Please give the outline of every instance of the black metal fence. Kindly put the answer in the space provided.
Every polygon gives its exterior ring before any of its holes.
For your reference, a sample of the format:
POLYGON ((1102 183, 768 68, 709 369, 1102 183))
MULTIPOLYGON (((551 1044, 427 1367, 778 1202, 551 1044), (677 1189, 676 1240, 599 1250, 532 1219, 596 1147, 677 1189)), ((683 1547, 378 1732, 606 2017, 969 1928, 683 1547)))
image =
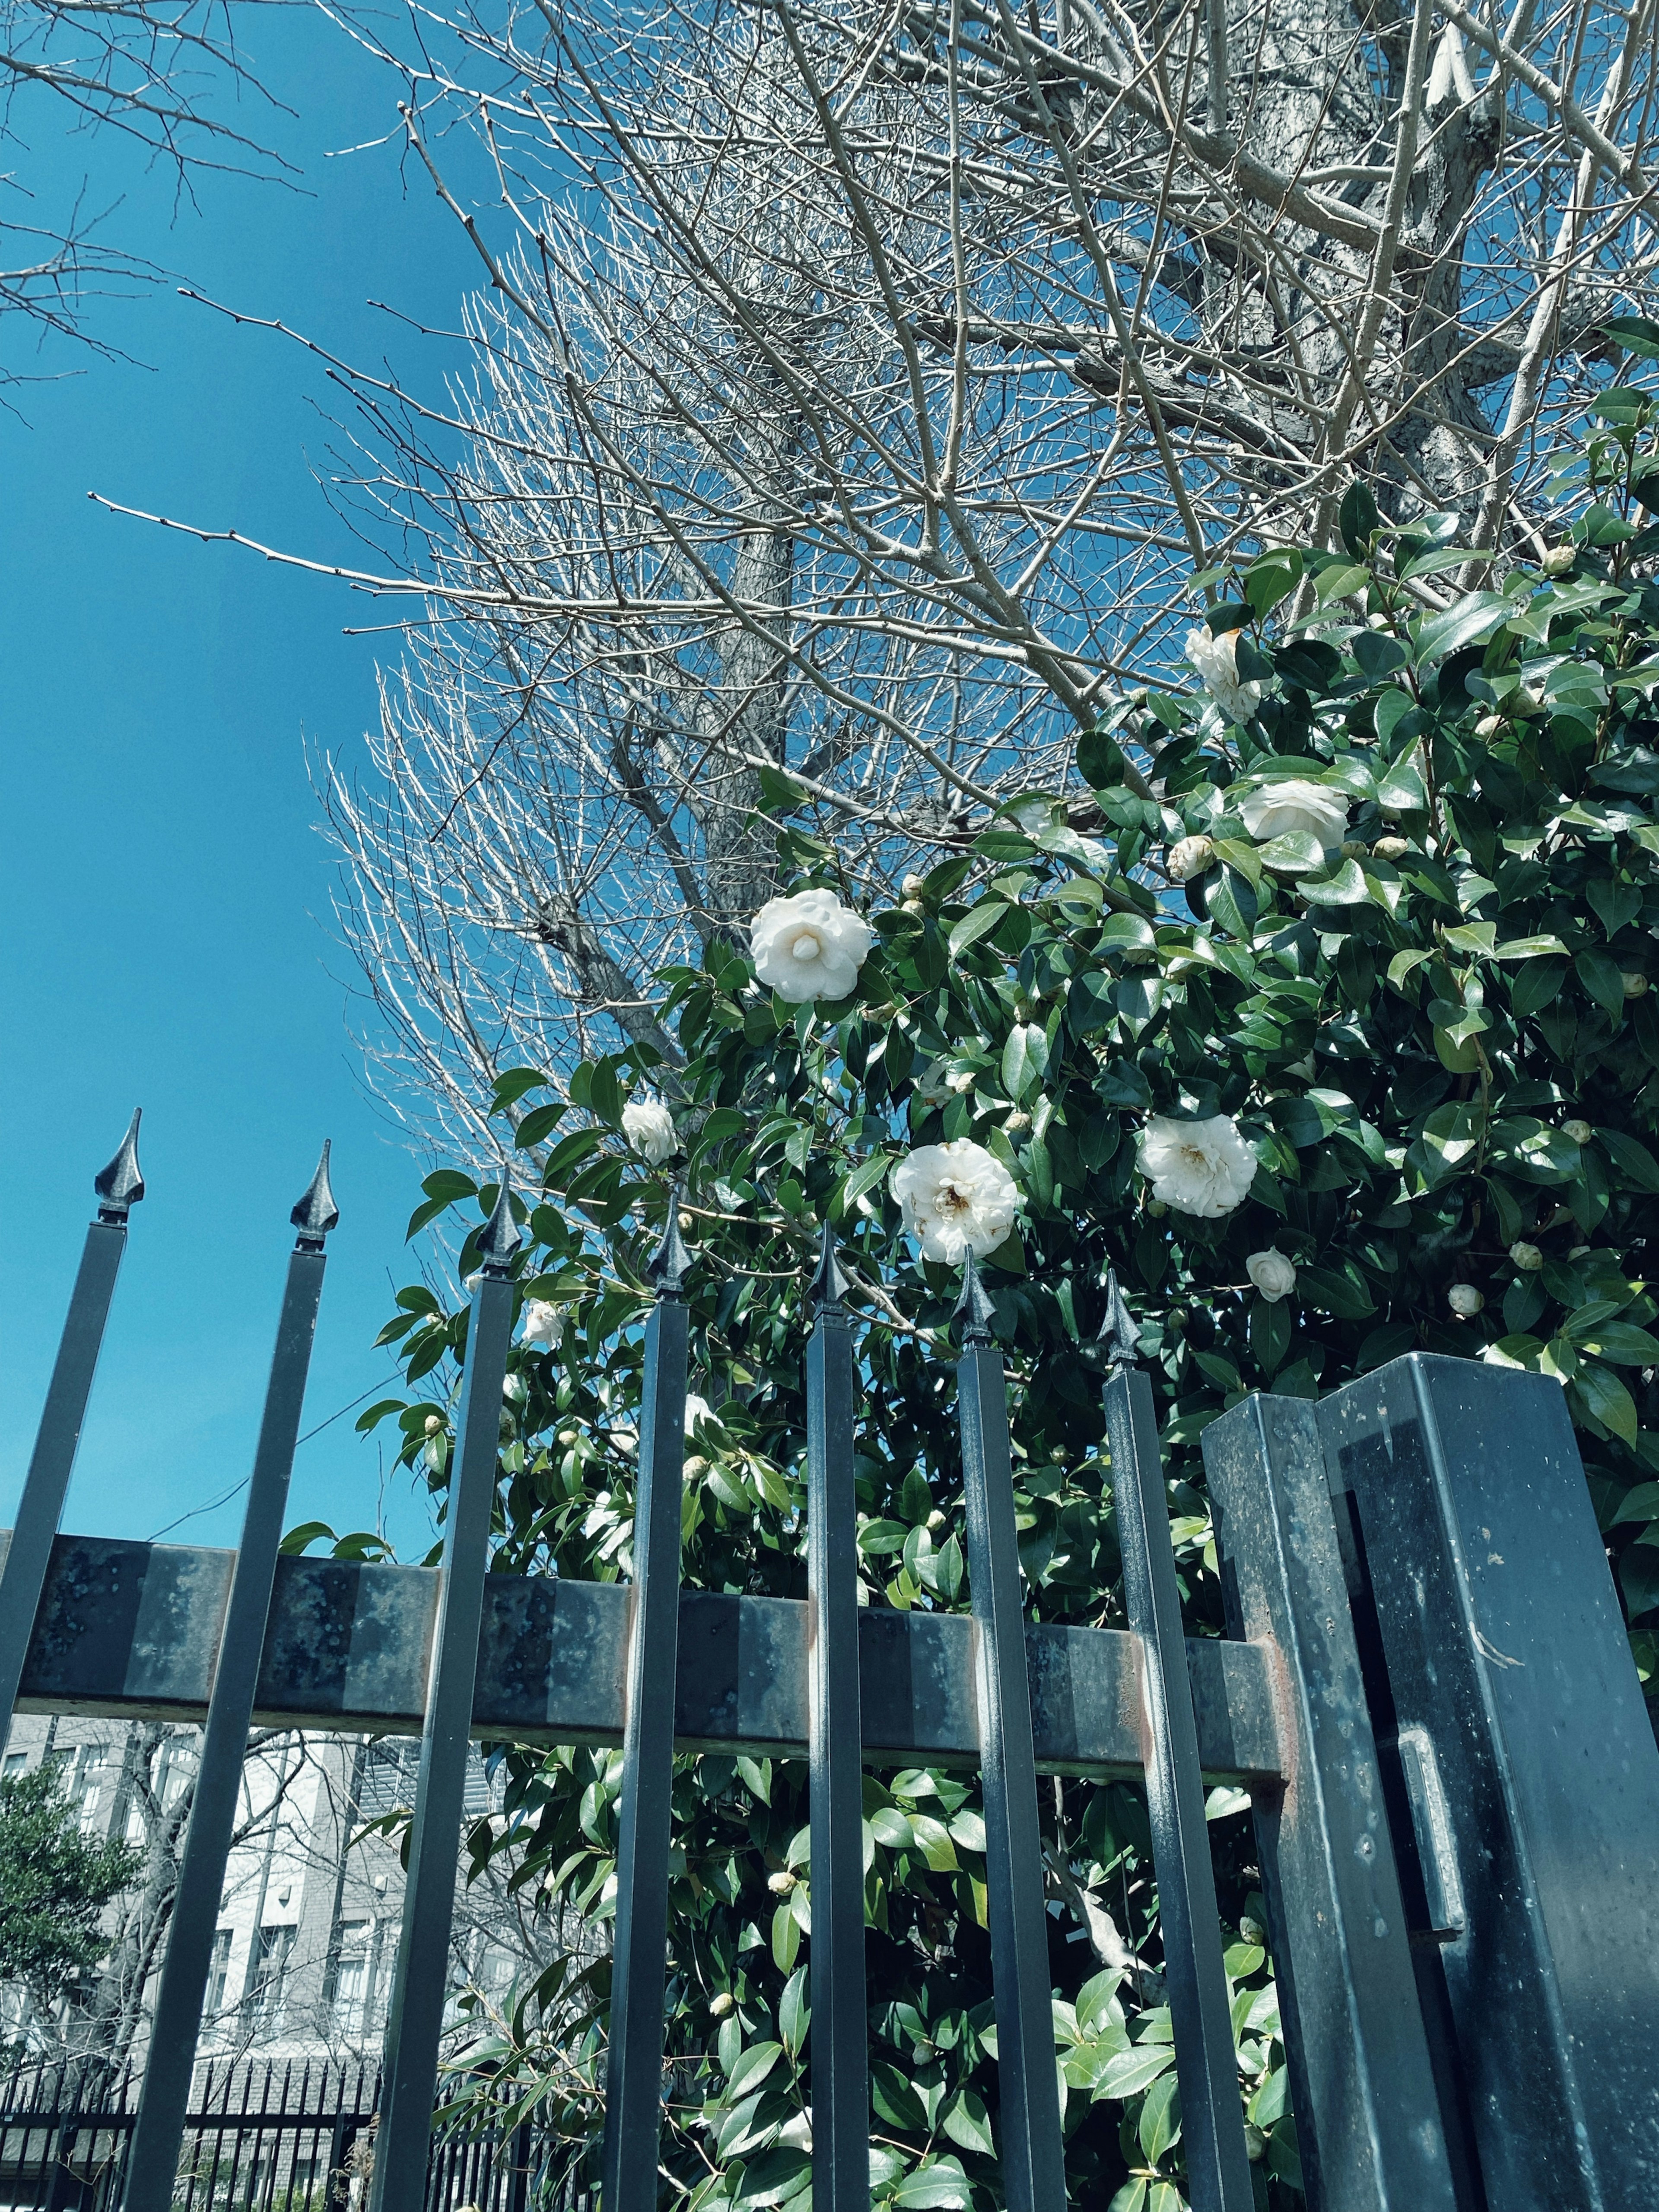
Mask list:
MULTIPOLYGON (((380 2069, 317 2061, 205 2063, 194 2075, 170 2197, 172 2212, 354 2212, 366 2202, 380 2104, 380 2069)), ((140 2077, 82 2060, 55 2065, 25 2064, 0 2081, 0 2212, 116 2212, 127 2172, 139 2105, 140 2077)), ((591 2199, 560 2180, 559 2145, 531 2121, 509 2130, 438 2135, 429 2145, 423 2212, 589 2212, 591 2199)))
MULTIPOLYGON (((657 2212, 672 1757, 710 1742, 811 1760, 813 2212, 868 2212, 868 2104, 860 1767, 953 1753, 981 1770, 1000 2087, 1000 2175, 1010 2212, 1062 2212, 1066 2189, 1054 2061, 1036 1791, 1039 1770, 1145 1771, 1194 2212, 1255 2212, 1203 1803, 1206 1776, 1244 1777, 1251 1790, 1304 2176, 1316 2212, 1659 2212, 1659 1765, 1560 1391, 1544 1376, 1413 1353, 1321 1401, 1254 1395, 1213 1422, 1203 1438, 1231 1638, 1191 1644, 1183 1636, 1152 1395, 1114 1285, 1103 1337, 1105 1409, 1128 1631, 1039 1627, 1025 1619, 1015 1535, 1005 1372, 971 1256, 965 1262, 955 1378, 963 1449, 972 1621, 857 1607, 854 1461, 859 1365, 830 1233, 811 1290, 807 1602, 681 1595, 679 1547, 689 1332, 677 1203, 651 1271, 631 1593, 488 1572, 503 1375, 519 1292, 507 1183, 481 1237, 441 1575, 384 1567, 277 1561, 277 1546, 333 1208, 324 1162, 301 1202, 264 1419, 228 1595, 126 1548, 55 1536, 131 1205, 141 1196, 134 1128, 106 1170, 0 1585, 0 1724, 28 1679, 89 1710, 153 1709, 174 1663, 210 1680, 201 1771, 137 2106, 43 2117, 24 2137, 42 2146, 72 2124, 88 2176, 121 2173, 121 2212, 276 2212, 284 2190, 356 2187, 364 2212, 522 2212, 537 2185, 532 2143, 429 2144, 470 1736, 623 1743, 603 2170, 604 2212, 657 2212), (336 2160, 335 2129, 367 2115, 193 2111, 194 2050, 247 1729, 253 1710, 370 1729, 392 1695, 422 1751, 370 2184, 336 2160), (401 1652, 419 1655, 419 1686, 388 1688, 401 1652), (172 1595, 136 1623, 150 1571, 172 1595)), ((116 2179, 76 2179, 105 2196, 17 2200, 114 2212, 116 2179)))

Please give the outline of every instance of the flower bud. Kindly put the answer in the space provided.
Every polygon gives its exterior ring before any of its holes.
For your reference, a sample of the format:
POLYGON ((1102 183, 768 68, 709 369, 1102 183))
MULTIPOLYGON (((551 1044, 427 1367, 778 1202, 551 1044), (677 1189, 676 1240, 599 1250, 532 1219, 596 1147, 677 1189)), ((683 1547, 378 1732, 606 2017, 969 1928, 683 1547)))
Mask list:
POLYGON ((1474 733, 1481 740, 1489 742, 1501 736, 1505 726, 1505 718, 1499 714, 1488 714, 1477 720, 1474 733))
POLYGON ((1394 861, 1404 856, 1411 848, 1409 842, 1403 837, 1389 835, 1377 839, 1373 846, 1372 850, 1376 857, 1389 861, 1394 861))
POLYGON ((1542 573, 1550 578, 1560 578, 1571 573, 1577 558, 1577 549, 1570 544, 1563 544, 1552 548, 1545 553, 1540 563, 1542 573))
POLYGON ((1169 1206, 1164 1200, 1154 1198, 1149 1200, 1146 1206, 1146 1212, 1154 1218, 1163 1218, 1169 1212, 1169 1206))
POLYGON ((717 1993, 710 2002, 708 2008, 710 2016, 718 2019, 722 2018, 732 2012, 734 2001, 730 1991, 722 1990, 717 1993))
POLYGON ((1295 1286, 1297 1273, 1295 1266, 1285 1255, 1272 1248, 1249 1255, 1245 1263, 1246 1273, 1259 1293, 1269 1304, 1276 1303, 1291 1293, 1295 1286))
POLYGON ((1173 881, 1183 883, 1202 873, 1210 866, 1214 855, 1213 842, 1204 835, 1182 837, 1170 847, 1166 859, 1166 872, 1173 881))
POLYGON ((772 1893, 781 1896, 787 1896, 799 1886, 797 1877, 791 1872, 786 1869, 774 1873, 768 1879, 768 1888, 772 1893))
POLYGON ((1591 1141, 1594 1133, 1592 1126, 1583 1119, 1574 1118, 1562 1123, 1562 1133, 1572 1142, 1581 1146, 1591 1141))
POLYGON ((1509 1247, 1509 1257, 1517 1270, 1527 1273, 1538 1271, 1543 1264, 1543 1255, 1539 1246, 1525 1241, 1517 1241, 1509 1247))
POLYGON ((708 1471, 710 1462, 705 1456, 694 1454, 685 1458, 683 1463, 683 1480, 689 1482, 699 1480, 708 1471))
POLYGON ((926 911, 923 901, 915 898, 908 898, 902 902, 902 910, 915 915, 921 914, 926 911))
POLYGON ((925 1525, 930 1533, 935 1533, 946 1525, 947 1516, 942 1510, 935 1508, 928 1515, 925 1525))
POLYGON ((565 1427, 557 1431, 556 1440, 561 1446, 568 1449, 577 1442, 578 1431, 573 1427, 565 1427))
POLYGON ((435 1414, 428 1414, 425 1419, 423 1425, 423 1433, 428 1437, 435 1436, 441 1432, 445 1425, 441 1417, 435 1414))
POLYGON ((925 888, 924 878, 915 873, 908 873, 903 878, 901 887, 902 897, 908 902, 920 899, 925 888))
POLYGON ((1622 972, 1621 980, 1625 996, 1628 999, 1633 999, 1645 994, 1650 988, 1650 978, 1643 972, 1622 972))
POLYGON ((1360 840, 1344 840, 1340 847, 1341 854, 1349 858, 1363 858, 1368 856, 1369 848, 1360 840))
POLYGON ((1474 1285, 1461 1282, 1453 1285, 1447 1292, 1448 1304, 1454 1316, 1461 1319, 1472 1319, 1481 1311, 1485 1304, 1484 1295, 1474 1285))

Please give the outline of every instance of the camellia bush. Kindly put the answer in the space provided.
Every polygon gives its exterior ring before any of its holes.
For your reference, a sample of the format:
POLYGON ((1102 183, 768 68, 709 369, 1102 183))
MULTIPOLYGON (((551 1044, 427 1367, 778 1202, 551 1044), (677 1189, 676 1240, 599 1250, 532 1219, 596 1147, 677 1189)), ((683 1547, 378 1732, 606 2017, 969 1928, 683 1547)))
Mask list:
MULTIPOLYGON (((979 1252, 1009 1373, 1020 1556, 1036 1617, 1105 1626, 1122 1620, 1095 1338, 1115 1269, 1158 1400, 1173 1530, 1193 1633, 1220 1632, 1223 1611, 1198 1442, 1206 1425, 1252 1389, 1313 1397, 1413 1348, 1546 1372, 1565 1391, 1643 1680, 1653 1678, 1659 1602, 1659 1464, 1649 1239, 1659 1234, 1659 1021, 1650 987, 1659 933, 1659 599, 1642 501, 1656 470, 1645 398, 1614 392, 1560 473, 1571 526, 1537 564, 1490 576, 1443 516, 1385 529, 1361 487, 1342 503, 1342 552, 1277 550, 1194 580, 1207 602, 1186 645, 1199 687, 1129 696, 1079 746, 1073 788, 1028 795, 873 913, 778 793, 783 892, 757 920, 749 951, 722 945, 660 979, 673 1065, 636 1045, 583 1065, 562 1087, 529 1068, 504 1076, 495 1097, 523 1205, 522 1317, 503 1409, 496 1568, 611 1580, 629 1572, 647 1264, 674 1182, 684 1194, 694 1366, 682 1529, 690 1587, 805 1594, 803 1356, 819 1224, 834 1224, 861 1319, 860 1552, 870 1605, 967 1607, 951 1323, 964 1249, 979 1252)), ((810 1871, 802 1766, 702 1755, 678 1772, 664 2202, 804 2206, 809 2184, 810 1871)), ((1001 2202, 982 1828, 972 1778, 917 1769, 866 1778, 872 2172, 878 2203, 990 2209, 1001 2202)), ((1127 1784, 1043 1780, 1054 2015, 1073 2190, 1115 2212, 1173 2212, 1184 2202, 1179 2115, 1143 1801, 1127 1784)), ((456 2106, 544 2111, 581 2161, 597 2142, 608 1960, 559 1959, 505 2011, 479 2014, 456 2106)), ((601 1919, 611 1907, 620 1754, 503 1747, 507 1810, 472 1832, 553 1915, 601 1919)), ((1246 1801, 1218 1790, 1210 1806, 1243 2103, 1262 2205, 1298 2203, 1299 2169, 1246 1801)), ((443 1493, 469 1315, 434 1271, 388 1324, 412 1390, 363 1417, 400 1427, 402 1457, 443 1493)), ((458 1206, 464 1278, 496 1190, 449 1168, 430 1176, 410 1232, 458 1206)))

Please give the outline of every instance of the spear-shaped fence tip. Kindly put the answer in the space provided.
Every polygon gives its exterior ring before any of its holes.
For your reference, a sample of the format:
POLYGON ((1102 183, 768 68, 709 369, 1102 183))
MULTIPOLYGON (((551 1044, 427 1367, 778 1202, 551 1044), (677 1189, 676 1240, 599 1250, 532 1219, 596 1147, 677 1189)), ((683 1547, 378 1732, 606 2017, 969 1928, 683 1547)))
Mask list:
POLYGON ((510 1275, 513 1260, 523 1242, 512 1212, 510 1181, 503 1170, 495 1204, 480 1238, 478 1247, 484 1276, 501 1279, 510 1275))
POLYGON ((338 1224, 339 1212, 331 1191, 329 1172, 331 1142, 325 1139, 316 1170, 304 1194, 291 1210, 290 1220, 300 1232, 295 1247, 300 1250, 321 1252, 326 1235, 338 1224))
POLYGON ((963 1289, 952 1317, 960 1324, 963 1347, 987 1346, 992 1343, 994 1308, 980 1279, 971 1245, 965 1251, 963 1289))
POLYGON ((145 1186, 138 1160, 137 1142, 142 1109, 135 1109, 126 1132, 114 1157, 94 1180, 99 1200, 98 1215, 100 1221, 113 1225, 125 1225, 130 1207, 144 1198, 145 1186))
POLYGON ((680 1198, 678 1183, 671 1188, 668 1210, 662 1242, 646 1270, 659 1297, 678 1297, 684 1278, 691 1265, 690 1255, 682 1238, 679 1225, 680 1198))
POLYGON ((1097 1336, 1098 1349, 1108 1368, 1134 1364, 1139 1356, 1139 1331, 1121 1295, 1115 1271, 1108 1273, 1106 1310, 1097 1336))
POLYGON ((809 1285, 809 1297, 815 1310, 841 1307, 850 1285, 848 1278, 839 1264, 832 1225, 826 1220, 823 1225, 820 1256, 809 1285))

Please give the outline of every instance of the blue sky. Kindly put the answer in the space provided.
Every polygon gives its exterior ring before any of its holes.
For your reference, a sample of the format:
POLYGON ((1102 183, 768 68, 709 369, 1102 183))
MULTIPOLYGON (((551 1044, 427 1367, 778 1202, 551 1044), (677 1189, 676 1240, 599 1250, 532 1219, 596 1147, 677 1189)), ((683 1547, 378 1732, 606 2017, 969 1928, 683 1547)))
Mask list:
MULTIPOLYGON (((329 1135, 339 1206, 307 1404, 308 1428, 392 1371, 372 1340, 410 1266, 402 1236, 422 1170, 365 1090, 346 1015, 347 959, 330 938, 331 866, 306 774, 305 743, 349 750, 374 718, 374 643, 341 632, 380 615, 341 586, 106 514, 88 491, 326 558, 362 558, 312 477, 325 468, 331 392, 318 365, 276 336, 237 326, 166 287, 94 310, 98 331, 146 365, 128 367, 57 345, 35 359, 15 323, 0 329, 9 364, 49 379, 10 393, 23 418, 0 417, 0 617, 5 852, 3 1164, 0 1185, 0 1524, 11 1518, 92 1200, 91 1181, 140 1103, 149 1197, 137 1210, 64 1525, 82 1532, 146 1537, 231 1488, 248 1471, 291 1231, 287 1218, 329 1135)), ((404 188, 395 147, 327 158, 394 127, 397 90, 308 7, 254 10, 247 52, 260 77, 301 112, 252 121, 301 171, 302 192, 209 176, 192 210, 109 140, 67 139, 49 107, 14 117, 29 146, 15 167, 48 201, 89 173, 97 202, 125 193, 110 234, 231 306, 288 321, 356 361, 391 360, 429 390, 458 358, 453 344, 420 338, 365 303, 389 301, 416 321, 451 331, 475 266, 427 189, 404 188)), ((424 1547, 427 1517, 401 1473, 381 1487, 377 1452, 345 1416, 301 1449, 289 1517, 386 1530, 404 1556, 424 1547)), ((240 1500, 188 1519, 175 1540, 234 1543, 240 1500)))

